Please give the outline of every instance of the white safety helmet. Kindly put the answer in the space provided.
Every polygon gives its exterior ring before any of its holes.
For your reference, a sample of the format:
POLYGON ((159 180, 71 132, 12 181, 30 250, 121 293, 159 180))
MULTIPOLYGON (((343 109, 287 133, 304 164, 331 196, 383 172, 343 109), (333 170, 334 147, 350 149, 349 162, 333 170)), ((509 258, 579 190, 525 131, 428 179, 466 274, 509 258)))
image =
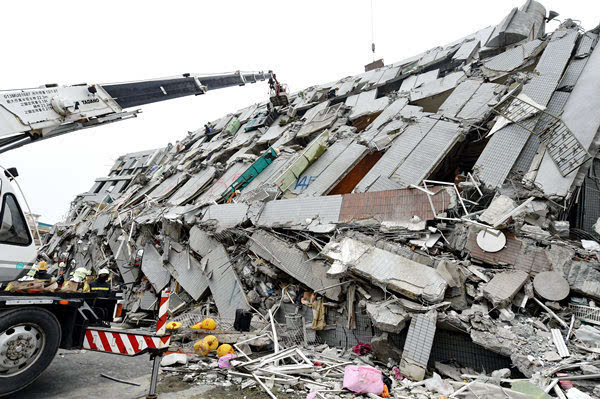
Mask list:
POLYGON ((100 269, 98 273, 99 276, 104 274, 109 275, 110 273, 109 269, 105 267, 105 268, 100 269))
POLYGON ((84 281, 86 277, 90 274, 90 271, 89 271, 83 267, 81 267, 76 269, 71 280, 72 281, 79 283, 84 281))

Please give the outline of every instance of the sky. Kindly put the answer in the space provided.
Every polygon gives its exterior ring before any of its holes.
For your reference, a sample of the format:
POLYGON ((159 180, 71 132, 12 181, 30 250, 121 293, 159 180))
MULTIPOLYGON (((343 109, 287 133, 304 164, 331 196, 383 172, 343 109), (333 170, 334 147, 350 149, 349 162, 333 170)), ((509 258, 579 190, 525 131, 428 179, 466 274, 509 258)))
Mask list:
MULTIPOLYGON (((512 8, 523 4, 525 0, 455 0, 385 1, 381 0, 225 1, 66 1, 58 3, 47 1, 6 2, 0 15, 0 29, 3 33, 4 60, 0 82, 0 90, 36 87, 45 84, 108 83, 164 77, 189 72, 196 73, 271 70, 293 91, 364 72, 364 65, 372 61, 371 40, 373 31, 377 58, 382 57, 387 65, 465 36, 487 26, 498 24, 512 8)), ((205 95, 146 105, 138 118, 73 133, 20 148, 0 155, 0 166, 18 168, 20 175, 18 179, 33 212, 41 215, 40 221, 53 223, 63 220, 75 195, 90 190, 95 178, 107 175, 116 158, 125 153, 163 147, 180 139, 206 122, 268 98, 268 84, 261 83, 209 92, 205 95)), ((600 0, 545 0, 541 4, 560 13, 559 19, 570 18, 579 20, 585 29, 591 29, 600 23, 600 0)), ((553 30, 559 23, 550 21, 546 29, 553 30)))

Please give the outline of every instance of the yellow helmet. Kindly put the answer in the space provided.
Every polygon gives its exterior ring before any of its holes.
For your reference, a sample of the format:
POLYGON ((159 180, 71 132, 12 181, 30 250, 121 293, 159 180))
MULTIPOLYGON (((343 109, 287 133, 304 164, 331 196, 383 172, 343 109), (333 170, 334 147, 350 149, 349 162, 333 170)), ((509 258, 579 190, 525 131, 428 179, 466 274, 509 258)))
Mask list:
POLYGON ((48 270, 47 262, 46 261, 42 261, 38 263, 38 270, 48 270))

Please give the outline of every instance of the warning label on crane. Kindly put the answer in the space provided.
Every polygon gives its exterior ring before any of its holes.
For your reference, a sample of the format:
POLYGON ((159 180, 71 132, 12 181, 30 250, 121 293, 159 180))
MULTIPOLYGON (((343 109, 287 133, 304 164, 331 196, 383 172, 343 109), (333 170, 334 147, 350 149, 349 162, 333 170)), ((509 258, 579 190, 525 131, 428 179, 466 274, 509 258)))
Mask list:
POLYGON ((0 92, 0 105, 17 117, 22 124, 28 126, 26 130, 56 126, 66 122, 112 113, 120 109, 114 109, 97 95, 89 91, 87 85, 77 85, 79 86, 49 88, 29 89, 0 92))
POLYGON ((7 109, 18 117, 23 123, 33 123, 43 121, 50 119, 56 119, 60 117, 53 109, 51 105, 51 99, 58 94, 58 89, 53 89, 45 88, 43 89, 38 89, 11 91, 0 94, 0 103, 7 109))

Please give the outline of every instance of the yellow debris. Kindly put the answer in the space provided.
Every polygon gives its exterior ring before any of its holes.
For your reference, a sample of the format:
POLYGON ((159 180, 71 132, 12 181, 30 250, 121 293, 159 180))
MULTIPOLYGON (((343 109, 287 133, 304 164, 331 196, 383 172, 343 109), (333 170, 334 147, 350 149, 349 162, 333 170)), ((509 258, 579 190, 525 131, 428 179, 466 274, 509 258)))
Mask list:
POLYGON ((210 336, 207 336, 202 340, 208 344, 211 351, 217 349, 219 345, 218 339, 214 336, 212 335, 208 335, 210 336))
POLYGON ((217 325, 214 319, 210 318, 205 318, 201 323, 201 328, 209 330, 215 330, 217 325))
POLYGON ((230 354, 234 354, 234 350, 232 346, 228 344, 224 344, 220 346, 219 346, 217 350, 217 354, 219 358, 220 357, 230 354))
POLYGON ((168 322, 166 325, 166 329, 171 330, 175 330, 179 329, 182 325, 182 323, 178 322, 168 322))
POLYGON ((193 347, 196 354, 202 356, 207 356, 210 351, 210 349, 208 343, 203 340, 200 340, 195 343, 193 347))

